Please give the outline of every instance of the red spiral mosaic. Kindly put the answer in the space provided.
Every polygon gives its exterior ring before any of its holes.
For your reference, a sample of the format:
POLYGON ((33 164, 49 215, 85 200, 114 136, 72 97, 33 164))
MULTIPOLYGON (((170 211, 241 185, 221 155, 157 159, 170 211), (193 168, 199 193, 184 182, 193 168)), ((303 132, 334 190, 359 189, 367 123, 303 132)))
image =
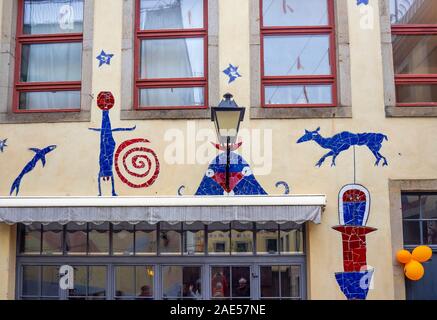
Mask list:
POLYGON ((119 146, 115 154, 115 168, 118 176, 122 182, 132 188, 146 188, 152 185, 158 178, 160 171, 160 164, 156 153, 151 149, 145 146, 147 144, 151 142, 146 139, 140 139, 142 138, 125 141, 119 146))

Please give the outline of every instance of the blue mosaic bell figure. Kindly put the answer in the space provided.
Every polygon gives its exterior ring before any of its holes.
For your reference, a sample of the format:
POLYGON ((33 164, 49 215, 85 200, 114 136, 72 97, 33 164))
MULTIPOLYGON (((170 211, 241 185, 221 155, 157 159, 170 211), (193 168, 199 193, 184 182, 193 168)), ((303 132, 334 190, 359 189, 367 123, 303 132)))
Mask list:
POLYGON ((230 168, 230 173, 229 188, 226 187, 226 162, 227 160, 226 153, 222 152, 211 162, 205 175, 195 195, 213 196, 228 195, 267 195, 265 191, 256 179, 249 165, 239 154, 232 152, 230 154, 231 163, 230 168))

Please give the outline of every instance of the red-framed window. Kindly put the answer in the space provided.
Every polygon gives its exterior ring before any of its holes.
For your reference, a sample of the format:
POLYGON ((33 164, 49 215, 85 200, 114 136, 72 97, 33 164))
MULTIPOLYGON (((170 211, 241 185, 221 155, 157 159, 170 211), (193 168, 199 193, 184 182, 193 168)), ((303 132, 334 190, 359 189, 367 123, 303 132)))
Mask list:
POLYGON ((437 106, 437 1, 423 1, 390 0, 390 5, 394 67, 396 90, 396 103, 398 107, 404 107, 437 106))
POLYGON ((134 109, 140 110, 173 109, 199 109, 208 107, 208 0, 136 0, 136 25, 134 73, 135 80, 134 93, 134 109))
POLYGON ((261 103, 263 107, 271 108, 298 107, 332 107, 337 105, 335 35, 334 0, 260 0, 261 50, 261 103))
POLYGON ((279 108, 290 107, 334 107, 337 103, 335 33, 334 0, 260 0, 261 50, 261 102, 263 107, 279 108))
POLYGON ((83 15, 84 5, 83 0, 18 0, 18 4, 15 69, 15 87, 13 99, 13 111, 17 113, 32 112, 75 112, 80 111, 81 101, 82 57, 83 27, 83 15))

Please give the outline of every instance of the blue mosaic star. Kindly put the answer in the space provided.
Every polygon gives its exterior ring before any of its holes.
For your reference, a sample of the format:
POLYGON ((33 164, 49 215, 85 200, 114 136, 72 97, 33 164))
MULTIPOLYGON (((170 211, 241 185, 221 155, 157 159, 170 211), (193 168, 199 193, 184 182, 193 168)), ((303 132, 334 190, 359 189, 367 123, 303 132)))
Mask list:
POLYGON ((369 0, 357 0, 357 4, 358 6, 362 4, 367 5, 369 4, 369 0))
POLYGON ((234 66, 231 64, 229 64, 229 67, 223 71, 229 78, 229 82, 227 83, 231 83, 234 81, 239 77, 242 77, 240 73, 239 75, 238 69, 239 67, 234 66))
POLYGON ((4 139, 6 140, 0 140, 0 152, 4 153, 2 152, 4 152, 4 148, 8 146, 7 145, 6 143, 8 139, 4 139))
POLYGON ((99 56, 96 57, 96 58, 99 62, 99 67, 100 67, 105 64, 110 65, 111 60, 114 56, 114 54, 108 54, 103 51, 105 50, 102 50, 99 56))

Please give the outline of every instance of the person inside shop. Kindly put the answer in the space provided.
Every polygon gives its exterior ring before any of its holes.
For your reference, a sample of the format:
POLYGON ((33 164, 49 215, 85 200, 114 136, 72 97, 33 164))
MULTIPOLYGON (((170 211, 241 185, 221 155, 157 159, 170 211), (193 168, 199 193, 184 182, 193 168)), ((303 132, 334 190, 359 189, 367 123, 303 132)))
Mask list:
POLYGON ((250 288, 247 283, 247 280, 243 277, 239 279, 237 288, 235 290, 235 296, 238 297, 250 297, 250 288))

